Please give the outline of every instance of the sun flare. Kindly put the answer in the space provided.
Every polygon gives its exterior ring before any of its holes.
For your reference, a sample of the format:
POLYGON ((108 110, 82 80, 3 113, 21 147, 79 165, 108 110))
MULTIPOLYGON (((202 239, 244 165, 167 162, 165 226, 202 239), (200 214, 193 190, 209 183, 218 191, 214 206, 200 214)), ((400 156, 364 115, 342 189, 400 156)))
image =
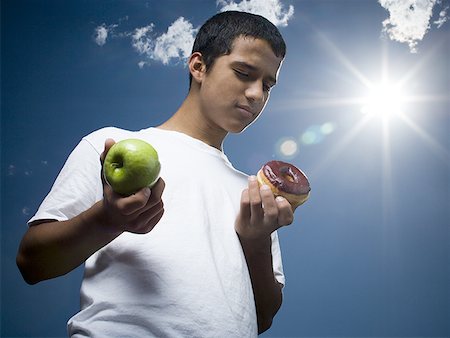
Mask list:
POLYGON ((405 97, 400 87, 400 86, 387 83, 381 83, 383 84, 375 85, 371 86, 369 94, 363 101, 363 105, 361 109, 362 113, 367 114, 374 116, 378 116, 382 118, 389 118, 395 115, 402 113, 403 105, 405 97))

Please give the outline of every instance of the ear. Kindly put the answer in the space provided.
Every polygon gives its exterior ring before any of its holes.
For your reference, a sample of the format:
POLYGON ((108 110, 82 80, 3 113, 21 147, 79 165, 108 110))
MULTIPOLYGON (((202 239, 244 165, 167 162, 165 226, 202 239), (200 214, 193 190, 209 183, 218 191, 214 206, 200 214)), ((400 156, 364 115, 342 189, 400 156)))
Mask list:
POLYGON ((203 60, 202 54, 199 52, 195 52, 190 56, 189 60, 188 65, 190 73, 192 76, 192 80, 198 83, 201 83, 205 73, 206 73, 206 66, 203 60))

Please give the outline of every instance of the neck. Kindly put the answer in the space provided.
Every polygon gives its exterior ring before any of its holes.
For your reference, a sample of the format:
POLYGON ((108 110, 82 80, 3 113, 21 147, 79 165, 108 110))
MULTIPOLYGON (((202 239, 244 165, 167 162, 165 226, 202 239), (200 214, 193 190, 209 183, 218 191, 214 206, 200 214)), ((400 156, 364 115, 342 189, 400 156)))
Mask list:
POLYGON ((175 114, 165 122, 156 128, 167 130, 170 130, 180 132, 202 141, 207 144, 216 148, 222 151, 223 142, 227 134, 227 132, 218 128, 208 121, 201 112, 201 110, 194 95, 191 91, 175 114))

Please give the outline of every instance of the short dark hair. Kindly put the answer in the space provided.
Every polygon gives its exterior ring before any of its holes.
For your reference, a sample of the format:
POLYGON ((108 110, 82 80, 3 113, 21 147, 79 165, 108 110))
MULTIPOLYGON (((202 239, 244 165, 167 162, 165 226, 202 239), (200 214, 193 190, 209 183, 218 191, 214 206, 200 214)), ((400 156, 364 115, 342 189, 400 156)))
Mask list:
MULTIPOLYGON (((286 45, 282 36, 277 27, 268 20, 262 16, 245 12, 235 11, 226 11, 217 14, 206 21, 201 27, 198 32, 193 46, 192 53, 197 52, 201 52, 207 71, 213 65, 216 58, 222 55, 226 55, 231 53, 234 40, 239 37, 249 37, 261 39, 267 41, 271 47, 275 55, 284 59, 286 52, 286 45)), ((192 81, 191 74, 189 80, 190 85, 192 81)))

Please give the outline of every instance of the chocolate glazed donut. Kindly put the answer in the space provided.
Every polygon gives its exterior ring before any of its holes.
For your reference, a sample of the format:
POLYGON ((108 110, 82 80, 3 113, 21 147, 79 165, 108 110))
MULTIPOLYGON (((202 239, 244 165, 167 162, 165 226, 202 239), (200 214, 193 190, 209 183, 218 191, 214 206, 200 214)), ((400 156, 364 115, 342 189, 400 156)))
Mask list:
POLYGON ((282 196, 288 200, 294 209, 305 202, 309 198, 310 186, 307 176, 298 168, 292 164, 280 161, 270 161, 263 165, 263 167, 258 171, 257 176, 259 183, 268 185, 276 196, 282 196))

